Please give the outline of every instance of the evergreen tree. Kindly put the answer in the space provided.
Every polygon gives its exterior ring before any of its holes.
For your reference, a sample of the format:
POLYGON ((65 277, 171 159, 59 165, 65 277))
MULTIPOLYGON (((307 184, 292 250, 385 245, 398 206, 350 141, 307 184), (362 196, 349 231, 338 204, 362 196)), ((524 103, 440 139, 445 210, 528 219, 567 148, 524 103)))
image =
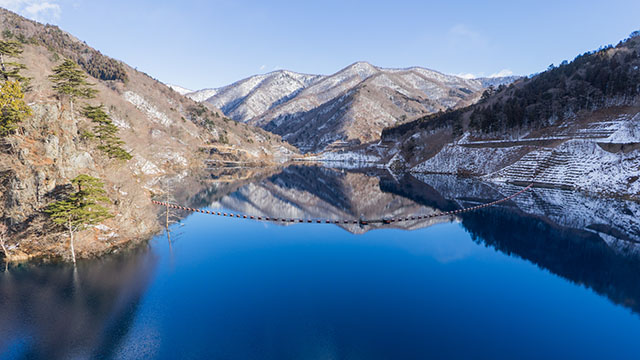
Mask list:
POLYGON ((99 179, 83 174, 71 180, 72 184, 77 187, 77 191, 69 195, 66 199, 57 201, 49 205, 45 211, 54 223, 63 226, 68 231, 70 239, 70 249, 74 265, 76 261, 74 246, 74 234, 90 225, 97 224, 113 216, 99 203, 109 203, 110 201, 105 195, 104 185, 99 179))
POLYGON ((83 98, 87 99, 95 97, 97 91, 91 87, 95 84, 87 83, 87 76, 83 70, 73 61, 69 59, 65 59, 62 64, 59 65, 53 69, 54 74, 49 76, 49 79, 54 83, 53 88, 61 97, 67 96, 70 101, 72 115, 73 117, 73 111, 74 100, 77 98, 83 98))
POLYGON ((25 65, 20 63, 7 61, 10 58, 17 58, 23 53, 23 46, 20 42, 13 40, 0 40, 0 77, 5 81, 13 79, 22 82, 28 82, 29 79, 19 74, 20 71, 26 69, 25 65))
POLYGON ((9 80, 4 82, 0 87, 0 136, 5 136, 9 134, 17 128, 17 124, 33 113, 31 109, 24 101, 24 96, 21 85, 18 81, 13 81, 9 80))
POLYGON ((106 153, 110 158, 114 158, 122 160, 129 160, 133 157, 121 146, 125 143, 117 135, 118 129, 116 125, 114 125, 108 114, 104 110, 102 105, 98 106, 94 106, 86 105, 83 110, 83 114, 88 118, 92 120, 96 125, 94 129, 95 133, 95 137, 99 139, 100 143, 98 149, 106 153))

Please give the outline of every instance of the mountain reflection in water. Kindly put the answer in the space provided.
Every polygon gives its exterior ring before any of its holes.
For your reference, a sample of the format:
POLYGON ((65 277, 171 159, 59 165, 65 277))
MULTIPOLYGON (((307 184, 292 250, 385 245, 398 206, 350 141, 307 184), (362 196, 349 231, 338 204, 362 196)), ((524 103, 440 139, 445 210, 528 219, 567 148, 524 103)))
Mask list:
MULTIPOLYGON (((337 225, 352 233, 360 234, 381 227, 413 230, 456 219, 472 234, 474 241, 490 246, 506 254, 518 256, 571 281, 591 288, 615 302, 640 313, 640 205, 636 202, 597 198, 564 190, 536 188, 501 205, 452 217, 444 217, 384 225, 337 225)), ((320 167, 291 166, 279 173, 233 189, 231 193, 210 193, 208 198, 201 193, 195 197, 199 206, 231 210, 245 214, 275 217, 347 219, 371 219, 403 217, 457 209, 495 201, 517 192, 520 187, 490 183, 448 175, 394 174, 384 170, 373 170, 354 172, 320 167)))
MULTIPOLYGON (((219 218, 204 214, 176 213, 184 223, 172 226, 173 247, 167 245, 167 237, 159 236, 143 247, 101 259, 81 261, 77 269, 67 265, 14 265, 0 275, 0 358, 34 358, 38 359, 176 357, 271 358, 294 357, 291 349, 301 347, 309 334, 326 333, 326 351, 346 356, 361 350, 372 357, 475 357, 454 346, 434 353, 442 328, 441 319, 475 331, 480 327, 488 334, 505 330, 479 316, 469 318, 475 311, 504 322, 494 298, 477 297, 477 309, 466 309, 463 317, 443 304, 466 304, 463 299, 475 298, 478 290, 464 281, 468 278, 477 281, 486 262, 463 262, 468 248, 494 248, 504 264, 517 257, 562 278, 564 286, 583 286, 632 312, 634 325, 640 313, 640 203, 596 198, 573 192, 536 188, 500 205, 451 217, 371 226, 352 225, 262 224, 240 219, 219 218), (383 331, 387 327, 404 331, 401 339, 383 331), (428 247, 435 264, 417 254, 428 247), (427 231, 438 238, 417 238, 409 235, 427 231), (425 228, 454 221, 460 223, 435 227, 425 228), (424 334, 429 334, 433 343, 425 342, 424 334), (435 248, 448 243, 447 251, 435 248), (449 266, 458 259, 465 264, 449 266), (308 240, 303 234, 313 228, 308 240), (440 326, 431 330, 432 320, 440 326), (296 242, 288 239, 295 232, 296 242)), ((293 166, 277 171, 222 171, 207 178, 169 179, 177 203, 191 207, 204 207, 259 216, 342 219, 403 217, 457 209, 502 199, 522 188, 442 175, 395 174, 377 169, 346 171, 313 166, 293 166)), ((526 278, 518 279, 534 293, 545 293, 552 280, 528 283, 526 278)), ((492 345, 490 338, 463 338, 461 342, 480 341, 474 346, 492 345)), ((530 331, 531 341, 552 342, 541 332, 530 331)), ((504 289, 487 279, 488 287, 499 293, 504 289)), ((525 307, 514 311, 528 320, 525 307)))

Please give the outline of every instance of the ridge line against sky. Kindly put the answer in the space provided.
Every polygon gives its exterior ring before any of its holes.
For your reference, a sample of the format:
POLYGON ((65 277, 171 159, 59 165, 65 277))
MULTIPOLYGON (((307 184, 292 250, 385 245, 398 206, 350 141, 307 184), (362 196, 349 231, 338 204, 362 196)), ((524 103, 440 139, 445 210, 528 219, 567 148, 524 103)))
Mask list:
POLYGON ((398 0, 393 2, 335 0, 313 3, 276 0, 267 3, 258 1, 150 0, 122 0, 100 1, 78 0, 0 0, 0 6, 40 22, 55 24, 107 55, 119 59, 160 80, 193 89, 221 87, 256 74, 282 69, 311 74, 332 74, 356 61, 365 61, 382 68, 405 68, 416 66, 465 77, 491 76, 516 74, 525 75, 545 70, 549 64, 573 59, 577 55, 623 39, 632 31, 640 29, 640 1, 558 1, 542 0, 536 2, 490 1, 482 3, 466 1, 435 2, 398 0))

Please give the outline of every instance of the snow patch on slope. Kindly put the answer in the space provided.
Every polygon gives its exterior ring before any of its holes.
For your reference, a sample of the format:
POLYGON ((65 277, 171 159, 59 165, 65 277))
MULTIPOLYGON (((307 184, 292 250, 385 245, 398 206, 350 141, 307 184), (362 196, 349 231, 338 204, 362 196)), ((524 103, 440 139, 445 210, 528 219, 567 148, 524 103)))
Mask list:
POLYGON ((164 113, 158 110, 155 106, 151 104, 140 95, 132 91, 126 91, 123 95, 125 99, 132 104, 138 109, 146 113, 148 118, 152 121, 166 126, 173 124, 173 121, 164 113))
POLYGON ((167 84, 168 87, 182 95, 185 95, 193 92, 193 90, 187 89, 180 86, 171 84, 167 84))
POLYGON ((524 146, 519 146, 503 148, 473 148, 460 146, 452 144, 448 144, 437 154, 433 157, 413 167, 410 172, 418 173, 422 172, 429 173, 459 174, 463 173, 472 174, 487 174, 498 170, 505 166, 505 160, 514 157, 523 151, 524 146))

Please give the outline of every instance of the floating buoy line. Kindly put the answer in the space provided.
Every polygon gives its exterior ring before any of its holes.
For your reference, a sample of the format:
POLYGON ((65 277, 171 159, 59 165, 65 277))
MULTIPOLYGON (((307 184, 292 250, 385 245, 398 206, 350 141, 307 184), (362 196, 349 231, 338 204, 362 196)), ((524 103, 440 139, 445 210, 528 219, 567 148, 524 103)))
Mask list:
POLYGON ((360 225, 379 224, 390 224, 398 222, 403 222, 421 220, 445 216, 449 216, 477 210, 495 205, 512 199, 527 191, 532 188, 533 184, 529 184, 528 186, 517 192, 507 197, 485 204, 444 212, 439 212, 427 215, 411 216, 405 217, 374 219, 375 220, 359 219, 342 220, 330 219, 313 219, 291 218, 285 218, 262 216, 258 216, 234 213, 197 209, 160 201, 152 200, 152 203, 158 205, 169 208, 203 214, 241 219, 246 219, 278 223, 305 223, 328 224, 356 224, 360 225))

